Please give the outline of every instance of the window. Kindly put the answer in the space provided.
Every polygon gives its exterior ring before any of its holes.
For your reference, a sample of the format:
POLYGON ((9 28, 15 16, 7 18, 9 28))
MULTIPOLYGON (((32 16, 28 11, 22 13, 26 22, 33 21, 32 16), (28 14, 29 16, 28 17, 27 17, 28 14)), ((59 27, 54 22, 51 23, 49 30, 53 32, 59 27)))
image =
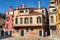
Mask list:
POLYGON ((8 28, 8 24, 6 24, 6 28, 8 28))
POLYGON ((29 29, 27 27, 26 31, 27 33, 29 29))
POLYGON ((20 18, 20 24, 23 24, 23 18, 20 18))
POLYGON ((42 23, 41 17, 37 17, 37 23, 42 23))
POLYGON ((51 16, 51 23, 54 23, 54 18, 55 17, 51 16))
POLYGON ((19 32, 19 29, 16 29, 16 32, 19 32))
POLYGON ((20 10, 20 13, 24 13, 24 10, 20 10))
POLYGON ((51 2, 51 4, 54 4, 54 2, 51 2))
POLYGON ((6 17, 6 20, 9 21, 10 19, 10 17, 6 17))
POLYGON ((54 31, 56 31, 56 26, 53 26, 51 29, 54 31))
POLYGON ((25 10, 25 12, 28 12, 28 10, 25 10))
POLYGON ((32 17, 30 17, 30 23, 32 23, 32 17))
POLYGON ((39 36, 42 36, 42 30, 39 30, 39 36))
POLYGON ((24 21, 25 24, 28 24, 28 18, 25 18, 24 21))
POLYGON ((33 31, 33 28, 31 28, 31 31, 33 31))
POLYGON ((55 13, 56 11, 56 9, 52 9, 52 13, 55 13))
POLYGON ((18 18, 15 19, 15 24, 18 24, 18 18))
POLYGON ((44 10, 42 10, 43 15, 44 14, 44 10))

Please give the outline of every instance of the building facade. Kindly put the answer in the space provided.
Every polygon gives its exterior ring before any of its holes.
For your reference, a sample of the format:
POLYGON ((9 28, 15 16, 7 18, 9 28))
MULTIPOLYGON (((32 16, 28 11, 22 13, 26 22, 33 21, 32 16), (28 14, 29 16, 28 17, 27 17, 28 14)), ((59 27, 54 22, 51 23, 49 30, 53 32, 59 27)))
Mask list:
POLYGON ((56 20, 57 32, 60 37, 60 0, 56 0, 56 6, 57 4, 56 8, 57 6, 56 16, 56 20))
POLYGON ((44 25, 46 25, 45 21, 46 23, 45 18, 46 12, 47 12, 45 8, 40 8, 40 4, 40 2, 38 2, 38 6, 39 6, 38 8, 26 8, 24 5, 24 4, 19 8, 14 9, 14 14, 13 21, 14 19, 13 26, 15 30, 15 36, 26 37, 42 37, 47 35, 46 31, 46 27, 48 27, 44 25))
POLYGON ((54 0, 50 0, 49 11, 48 10, 49 14, 49 23, 50 31, 50 35, 53 36, 57 34, 57 30, 55 29, 57 29, 56 24, 56 1, 54 0))
POLYGON ((6 20, 5 25, 6 35, 13 36, 14 29, 13 28, 13 11, 11 6, 10 5, 10 10, 6 12, 6 20))

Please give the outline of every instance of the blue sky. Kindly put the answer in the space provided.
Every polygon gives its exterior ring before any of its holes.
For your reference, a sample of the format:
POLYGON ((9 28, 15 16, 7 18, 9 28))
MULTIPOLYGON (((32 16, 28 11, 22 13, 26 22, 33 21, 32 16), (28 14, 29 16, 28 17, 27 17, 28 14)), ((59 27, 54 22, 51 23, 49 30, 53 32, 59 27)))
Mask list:
POLYGON ((12 6, 14 10, 16 7, 20 7, 21 4, 25 4, 25 6, 33 7, 37 8, 38 6, 38 1, 42 2, 41 3, 41 7, 46 7, 48 10, 48 6, 50 1, 48 0, 0 0, 0 13, 4 13, 5 11, 9 10, 9 7, 12 6))

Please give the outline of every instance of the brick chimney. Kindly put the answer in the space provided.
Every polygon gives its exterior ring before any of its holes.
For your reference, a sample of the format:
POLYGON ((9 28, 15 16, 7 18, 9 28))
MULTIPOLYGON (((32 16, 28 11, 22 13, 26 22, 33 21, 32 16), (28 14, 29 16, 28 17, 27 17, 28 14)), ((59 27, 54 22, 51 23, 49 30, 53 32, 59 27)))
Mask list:
POLYGON ((22 4, 20 8, 25 8, 24 4, 22 4))

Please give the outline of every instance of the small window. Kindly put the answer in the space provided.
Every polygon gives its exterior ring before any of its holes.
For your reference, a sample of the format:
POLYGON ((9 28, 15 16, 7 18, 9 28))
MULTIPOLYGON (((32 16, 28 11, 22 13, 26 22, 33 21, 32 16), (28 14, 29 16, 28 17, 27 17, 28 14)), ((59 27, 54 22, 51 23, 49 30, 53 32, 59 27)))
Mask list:
POLYGON ((24 10, 20 10, 20 13, 24 13, 24 10))
POLYGON ((29 29, 27 27, 26 31, 27 33, 29 29))

